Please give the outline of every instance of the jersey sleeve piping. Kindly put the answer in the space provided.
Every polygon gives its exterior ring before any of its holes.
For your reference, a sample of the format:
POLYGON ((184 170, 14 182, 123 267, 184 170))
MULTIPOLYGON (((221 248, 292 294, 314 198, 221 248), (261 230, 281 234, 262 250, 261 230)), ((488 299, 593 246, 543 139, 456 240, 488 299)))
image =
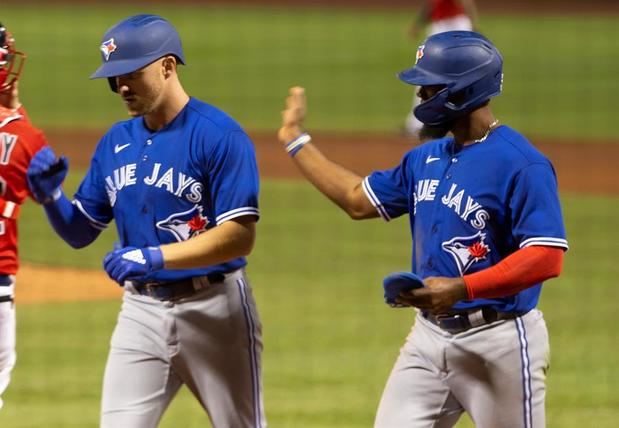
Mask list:
POLYGON ((80 201, 76 199, 75 198, 72 202, 80 211, 83 215, 87 217, 93 227, 97 229, 102 230, 106 229, 108 225, 95 219, 90 215, 89 215, 83 207, 80 201))
POLYGON ((220 215, 216 219, 216 224, 219 225, 234 218, 250 215, 260 217, 260 214, 258 209, 254 207, 243 207, 234 209, 220 215))
POLYGON ((569 247, 566 239, 559 238, 545 237, 533 237, 527 239, 520 243, 519 247, 523 248, 531 246, 542 246, 561 247, 568 251, 569 247))
POLYGON ((371 203, 376 209, 380 216, 386 221, 390 221, 391 219, 385 208, 380 201, 376 196, 369 183, 369 176, 363 180, 362 185, 364 192, 371 203))

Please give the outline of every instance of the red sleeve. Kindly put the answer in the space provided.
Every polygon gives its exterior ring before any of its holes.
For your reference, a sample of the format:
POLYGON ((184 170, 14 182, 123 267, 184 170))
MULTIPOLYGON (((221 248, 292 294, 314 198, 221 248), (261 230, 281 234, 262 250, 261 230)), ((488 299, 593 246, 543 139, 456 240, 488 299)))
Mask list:
POLYGON ((492 267, 480 271, 463 277, 466 286, 469 299, 484 298, 494 298, 512 295, 548 279, 559 276, 562 269, 564 249, 558 247, 538 246, 531 246, 520 249, 492 267))

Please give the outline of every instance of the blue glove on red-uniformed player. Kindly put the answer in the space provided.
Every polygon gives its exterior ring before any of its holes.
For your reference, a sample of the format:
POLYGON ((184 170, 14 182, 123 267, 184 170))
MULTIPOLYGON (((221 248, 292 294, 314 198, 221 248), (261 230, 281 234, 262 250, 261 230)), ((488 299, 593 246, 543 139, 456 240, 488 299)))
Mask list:
POLYGON ((124 247, 124 248, 113 250, 106 255, 103 261, 103 266, 109 277, 121 285, 124 285, 125 280, 136 279, 163 268, 164 264, 162 253, 159 247, 138 248, 134 247, 124 247))
POLYGON ((424 286, 423 280, 416 274, 409 272, 398 272, 389 275, 383 279, 384 296, 385 302, 392 307, 405 307, 409 306, 398 302, 397 299, 402 292, 409 291, 416 288, 420 288, 424 286))

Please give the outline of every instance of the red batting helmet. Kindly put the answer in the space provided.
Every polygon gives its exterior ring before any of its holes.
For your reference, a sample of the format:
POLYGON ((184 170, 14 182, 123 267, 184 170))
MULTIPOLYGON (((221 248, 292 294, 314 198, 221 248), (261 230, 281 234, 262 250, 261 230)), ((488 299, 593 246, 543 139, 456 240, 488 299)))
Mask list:
POLYGON ((5 89, 18 79, 21 73, 26 56, 21 52, 15 50, 14 47, 15 42, 13 37, 9 31, 0 23, 0 90, 5 89))

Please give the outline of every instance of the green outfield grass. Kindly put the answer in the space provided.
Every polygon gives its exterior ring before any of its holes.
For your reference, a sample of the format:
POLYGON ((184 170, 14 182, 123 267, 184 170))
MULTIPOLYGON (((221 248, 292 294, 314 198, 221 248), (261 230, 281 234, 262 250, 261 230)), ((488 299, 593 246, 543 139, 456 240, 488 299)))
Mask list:
MULTIPOLYGON (((259 237, 248 268, 264 326, 264 371, 265 403, 270 426, 296 428, 370 427, 382 388, 412 320, 412 310, 392 310, 382 303, 381 280, 386 273, 408 269, 410 245, 406 218, 385 225, 381 220, 353 222, 304 182, 264 181, 261 196, 262 217, 258 229, 259 237)), ((619 210, 619 198, 564 194, 563 203, 570 244, 563 275, 547 284, 540 300, 551 332, 552 364, 548 379, 548 428, 572 428, 588 426, 593 419, 597 428, 614 428, 619 420, 619 399, 615 393, 619 378, 616 366, 619 344, 616 328, 619 265, 615 262, 619 247, 615 215, 619 210)), ((97 427, 101 377, 109 341, 120 302, 18 305, 18 362, 0 419, 2 428, 45 427, 97 427)), ((38 206, 25 205, 21 239, 22 259, 32 262, 99 268, 102 255, 112 246, 114 230, 87 252, 73 251, 53 237, 38 206)), ((161 427, 204 427, 206 418, 195 401, 185 390, 172 404, 161 427)), ((68 189, 74 187, 79 172, 69 176, 68 189)), ((458 427, 473 426, 464 420, 458 427)))
MULTIPOLYGON (((409 108, 413 90, 395 79, 395 73, 410 65, 418 43, 407 39, 405 32, 415 12, 302 9, 178 6, 60 6, 55 5, 2 6, 2 21, 15 32, 20 48, 29 54, 22 86, 22 96, 36 122, 44 127, 103 127, 126 116, 122 105, 107 89, 106 81, 89 82, 88 77, 98 66, 100 39, 105 29, 129 14, 152 12, 164 15, 177 25, 184 41, 189 66, 180 73, 190 93, 224 108, 250 129, 272 129, 277 127, 284 97, 289 86, 299 84, 307 87, 310 106, 308 124, 311 129, 395 131, 400 127, 409 108)), ((560 17, 488 14, 481 10, 480 30, 492 38, 502 51, 506 60, 504 94, 495 102, 499 119, 531 135, 566 137, 616 139, 613 119, 616 115, 615 100, 619 98, 619 84, 615 76, 619 65, 619 27, 615 16, 560 17)))
MULTIPOLYGON (((20 48, 29 54, 22 86, 22 99, 40 127, 105 127, 126 116, 121 104, 102 81, 90 82, 87 76, 98 66, 100 37, 107 26, 130 14, 145 12, 161 13, 177 25, 184 41, 189 65, 180 72, 190 93, 225 109, 251 130, 276 128, 287 87, 296 83, 308 87, 310 129, 396 131, 408 110, 412 91, 395 79, 395 73, 409 65, 417 43, 407 41, 404 31, 415 13, 308 9, 172 6, 2 6, 1 20, 15 33, 20 48)), ((270 426, 297 428, 369 427, 371 423, 384 383, 412 321, 412 310, 392 310, 382 303, 381 280, 389 272, 408 269, 411 245, 406 220, 353 222, 304 182, 263 180, 258 241, 248 268, 264 326, 264 373, 265 403, 270 426)), ((550 328, 552 353, 547 402, 548 428, 616 427, 619 415, 617 356, 619 352, 619 337, 616 328, 619 233, 616 226, 619 198, 565 194, 562 198, 570 244, 562 277, 546 284, 540 304, 550 328)), ((615 101, 619 96, 619 28, 616 17, 541 17, 518 15, 489 15, 481 11, 481 29, 501 48, 506 61, 504 94, 496 100, 497 117, 532 136, 614 139, 615 101)), ((0 415, 1 428, 59 427, 97 427, 102 372, 120 301, 80 303, 18 305, 18 363, 0 415)), ((76 252, 53 234, 41 209, 30 202, 23 207, 20 228, 20 257, 31 264, 56 265, 100 269, 103 255, 112 248, 116 236, 113 223, 92 246, 76 252)), ((205 427, 205 415, 185 389, 169 408, 161 427, 205 427)), ((70 195, 84 172, 71 171, 65 188, 70 195)), ((459 428, 473 426, 464 420, 459 428)))

